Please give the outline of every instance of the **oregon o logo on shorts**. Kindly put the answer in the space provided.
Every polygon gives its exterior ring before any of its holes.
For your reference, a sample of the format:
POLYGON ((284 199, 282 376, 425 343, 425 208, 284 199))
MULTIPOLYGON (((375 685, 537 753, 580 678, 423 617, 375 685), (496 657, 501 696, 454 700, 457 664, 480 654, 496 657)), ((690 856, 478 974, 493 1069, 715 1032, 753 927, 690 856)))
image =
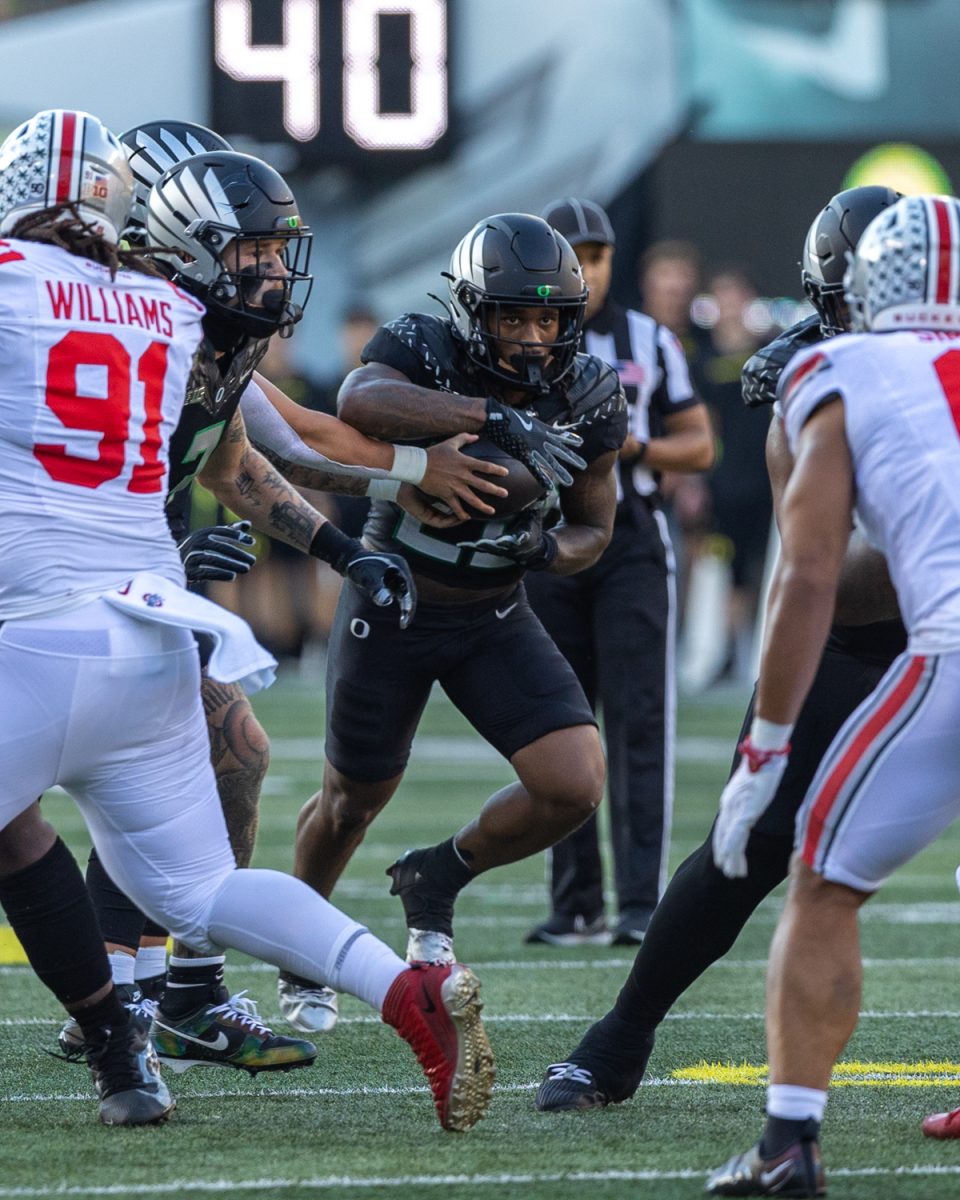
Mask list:
POLYGON ((350 631, 352 635, 360 639, 364 639, 368 637, 370 633, 370 626, 365 620, 358 618, 353 618, 350 624, 350 631))

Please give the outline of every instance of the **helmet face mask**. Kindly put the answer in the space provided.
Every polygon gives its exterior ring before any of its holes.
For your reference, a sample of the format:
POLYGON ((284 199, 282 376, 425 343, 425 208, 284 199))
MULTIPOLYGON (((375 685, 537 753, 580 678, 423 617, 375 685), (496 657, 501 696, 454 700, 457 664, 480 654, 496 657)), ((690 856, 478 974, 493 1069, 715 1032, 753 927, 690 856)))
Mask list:
POLYGON ((209 151, 231 151, 231 145, 217 133, 199 124, 178 120, 162 120, 144 123, 130 128, 118 136, 133 175, 134 193, 127 224, 122 236, 133 245, 146 243, 146 213, 150 190, 163 173, 178 163, 192 156, 209 151))
POLYGON ((175 282, 200 298, 218 321, 235 333, 260 339, 278 332, 287 336, 301 317, 312 287, 309 263, 312 235, 302 223, 292 193, 277 172, 256 158, 231 152, 209 152, 185 160, 164 173, 151 190, 147 208, 147 233, 150 243, 167 248, 156 257, 170 266, 175 282))
POLYGON ((846 190, 834 196, 814 220, 806 236, 801 265, 801 275, 805 293, 819 315, 822 333, 826 336, 835 336, 850 329, 850 316, 844 295, 844 277, 849 256, 853 253, 866 228, 878 214, 897 202, 901 195, 892 189, 880 186, 865 186, 846 190))
POLYGON ((588 294, 574 250, 545 221, 527 214, 502 214, 478 223, 454 250, 448 277, 455 328, 464 341, 469 359, 489 377, 513 389, 542 394, 571 370, 579 345, 588 294), (517 337, 516 317, 536 318, 536 309, 548 309, 555 319, 543 328, 552 337, 532 340, 517 337))
POLYGON ((110 243, 117 244, 132 201, 133 179, 118 139, 98 118, 80 110, 44 110, 16 128, 0 146, 0 233, 9 233, 23 217, 46 210, 65 219, 79 219, 110 243))

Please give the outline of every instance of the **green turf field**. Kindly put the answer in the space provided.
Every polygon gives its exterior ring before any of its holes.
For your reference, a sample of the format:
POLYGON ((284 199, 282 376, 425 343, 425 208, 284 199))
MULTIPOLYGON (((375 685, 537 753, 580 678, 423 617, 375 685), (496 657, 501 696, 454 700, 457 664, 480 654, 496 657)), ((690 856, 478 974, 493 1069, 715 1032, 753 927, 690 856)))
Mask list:
MULTIPOLYGON (((431 1197, 444 1193, 458 1198, 677 1197, 700 1195, 705 1172, 756 1137, 763 1098, 756 1071, 737 1072, 740 1083, 717 1083, 702 1063, 762 1067, 764 958, 780 901, 765 905, 727 959, 690 990, 661 1031, 646 1083, 632 1102, 605 1112, 548 1116, 533 1111, 533 1092, 547 1064, 565 1056, 590 1018, 606 1010, 632 961, 622 949, 556 950, 523 946, 523 933, 545 914, 543 862, 538 858, 484 877, 464 893, 458 907, 458 952, 483 979, 490 1033, 498 1063, 498 1085, 488 1118, 466 1136, 442 1133, 408 1047, 357 1001, 344 1001, 342 1023, 321 1045, 318 1063, 310 1070, 255 1078, 221 1068, 200 1068, 168 1078, 180 1104, 167 1127, 112 1131, 99 1126, 85 1068, 47 1058, 57 1030, 58 1006, 23 966, 0 967, 0 1200, 5 1197, 227 1195, 431 1197)), ((919 1119, 930 1109, 960 1105, 958 898, 952 877, 960 856, 960 836, 953 834, 922 856, 867 908, 863 948, 868 961, 863 1020, 846 1054, 843 1084, 831 1093, 824 1143, 832 1196, 860 1200, 960 1196, 960 1143, 931 1143, 919 1134, 919 1119)), ((402 951, 405 939, 399 903, 389 897, 383 871, 400 850, 447 837, 510 772, 440 700, 431 704, 406 782, 352 863, 334 899, 402 951)), ((256 864, 289 869, 295 814, 318 780, 321 689, 288 679, 258 700, 257 708, 273 740, 256 864)), ((672 862, 676 863, 702 839, 716 802, 740 714, 738 704, 686 706, 682 713, 672 862)), ((274 971, 237 961, 227 975, 233 990, 249 989, 268 1021, 277 1019, 274 971)), ((85 854, 85 838, 69 801, 53 795, 44 808, 78 852, 85 854)))

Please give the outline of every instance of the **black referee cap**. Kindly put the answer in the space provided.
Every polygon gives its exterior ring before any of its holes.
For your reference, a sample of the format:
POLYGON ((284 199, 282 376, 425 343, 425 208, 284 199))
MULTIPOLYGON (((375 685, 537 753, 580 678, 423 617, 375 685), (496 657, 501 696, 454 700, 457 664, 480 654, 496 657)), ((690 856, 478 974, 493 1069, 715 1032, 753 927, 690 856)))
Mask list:
POLYGON ((595 242, 611 246, 615 246, 615 235, 608 216, 602 207, 593 201, 571 197, 554 200, 544 208, 540 215, 574 247, 582 243, 595 242))

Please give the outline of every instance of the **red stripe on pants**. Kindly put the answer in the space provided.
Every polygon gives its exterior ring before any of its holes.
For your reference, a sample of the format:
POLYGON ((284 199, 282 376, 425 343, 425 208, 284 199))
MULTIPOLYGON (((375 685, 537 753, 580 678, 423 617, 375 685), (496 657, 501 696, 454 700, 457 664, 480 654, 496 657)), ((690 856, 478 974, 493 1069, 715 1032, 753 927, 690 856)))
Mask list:
POLYGON ((811 811, 802 852, 802 859, 812 868, 815 862, 816 854, 826 820, 836 799, 855 768, 872 744, 902 709, 915 689, 924 671, 926 658, 919 656, 913 658, 905 674, 892 692, 862 726, 824 783, 811 811))

